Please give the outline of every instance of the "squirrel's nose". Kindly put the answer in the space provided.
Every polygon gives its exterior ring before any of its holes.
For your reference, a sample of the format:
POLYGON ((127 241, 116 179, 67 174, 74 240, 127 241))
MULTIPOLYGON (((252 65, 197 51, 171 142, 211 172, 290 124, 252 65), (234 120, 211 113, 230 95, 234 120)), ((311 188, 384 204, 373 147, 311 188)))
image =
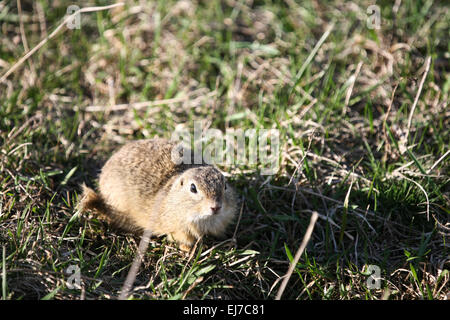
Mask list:
POLYGON ((214 206, 216 207, 211 207, 211 209, 214 215, 215 214, 221 209, 221 206, 214 206))

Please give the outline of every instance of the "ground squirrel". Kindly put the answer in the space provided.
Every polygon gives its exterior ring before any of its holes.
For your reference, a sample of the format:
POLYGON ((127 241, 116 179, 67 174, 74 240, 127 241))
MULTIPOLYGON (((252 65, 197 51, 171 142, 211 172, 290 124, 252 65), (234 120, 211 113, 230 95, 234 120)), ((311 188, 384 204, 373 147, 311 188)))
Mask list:
POLYGON ((215 167, 205 164, 193 164, 179 163, 181 158, 175 159, 173 157, 182 157, 182 152, 175 148, 178 144, 162 139, 149 139, 134 141, 126 144, 110 157, 102 169, 99 179, 99 189, 98 193, 84 185, 82 198, 79 206, 81 210, 91 210, 104 217, 111 223, 130 232, 139 233, 148 230, 154 235, 168 235, 170 239, 179 243, 181 249, 189 250, 197 239, 206 234, 221 236, 224 232, 226 227, 231 221, 237 210, 236 197, 232 189, 226 182, 224 177, 215 167))

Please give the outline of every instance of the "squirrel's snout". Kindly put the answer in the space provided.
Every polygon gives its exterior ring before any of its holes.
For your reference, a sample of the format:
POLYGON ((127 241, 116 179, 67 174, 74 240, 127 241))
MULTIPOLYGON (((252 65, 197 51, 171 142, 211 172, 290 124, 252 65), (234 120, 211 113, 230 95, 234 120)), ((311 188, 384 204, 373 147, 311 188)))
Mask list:
POLYGON ((211 209, 213 214, 217 214, 221 208, 221 206, 219 205, 215 205, 217 206, 211 207, 211 209))

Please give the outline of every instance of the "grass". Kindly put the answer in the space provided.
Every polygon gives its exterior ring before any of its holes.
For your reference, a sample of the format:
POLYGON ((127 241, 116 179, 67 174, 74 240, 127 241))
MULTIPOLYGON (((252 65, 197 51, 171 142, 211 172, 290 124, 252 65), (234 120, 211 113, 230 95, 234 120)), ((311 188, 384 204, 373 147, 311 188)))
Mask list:
MULTIPOLYGON (((127 1, 124 7, 81 15, 81 28, 58 33, 0 85, 0 244, 2 248, 2 299, 115 299, 118 295, 138 248, 139 238, 120 234, 88 214, 75 215, 81 182, 94 185, 100 168, 115 149, 127 140, 157 136, 169 138, 179 123, 191 128, 197 119, 212 128, 225 129, 274 128, 281 132, 280 170, 274 176, 262 176, 257 168, 249 166, 222 166, 242 200, 242 216, 232 224, 227 239, 204 239, 189 258, 163 237, 151 240, 132 292, 132 299, 273 299, 306 230, 312 211, 319 215, 311 240, 295 269, 282 298, 289 299, 448 299, 449 277, 449 118, 448 99, 450 86, 448 37, 450 10, 442 1, 380 1, 381 29, 369 29, 366 24, 369 1, 237 1, 127 1), (380 289, 369 289, 367 265, 380 266, 382 280, 380 289), (75 264, 81 272, 81 289, 67 287, 68 269, 75 264), (421 78, 425 78, 408 132, 408 120, 421 78), (432 57, 429 73, 425 73, 426 57, 432 57), (129 102, 135 106, 116 108, 129 102)), ((26 53, 20 30, 21 19, 28 48, 33 48, 60 24, 71 2, 23 1, 20 15, 15 1, 0 1, 0 76, 26 53)), ((105 1, 82 1, 80 7, 111 4, 105 1)))

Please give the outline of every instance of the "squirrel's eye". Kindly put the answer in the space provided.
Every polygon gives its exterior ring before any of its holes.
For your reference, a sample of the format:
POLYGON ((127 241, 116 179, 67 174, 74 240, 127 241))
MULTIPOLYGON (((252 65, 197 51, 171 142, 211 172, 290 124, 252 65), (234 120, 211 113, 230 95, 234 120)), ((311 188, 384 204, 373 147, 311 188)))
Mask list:
POLYGON ((192 193, 197 193, 197 189, 195 185, 196 184, 192 184, 191 183, 190 190, 192 193))

